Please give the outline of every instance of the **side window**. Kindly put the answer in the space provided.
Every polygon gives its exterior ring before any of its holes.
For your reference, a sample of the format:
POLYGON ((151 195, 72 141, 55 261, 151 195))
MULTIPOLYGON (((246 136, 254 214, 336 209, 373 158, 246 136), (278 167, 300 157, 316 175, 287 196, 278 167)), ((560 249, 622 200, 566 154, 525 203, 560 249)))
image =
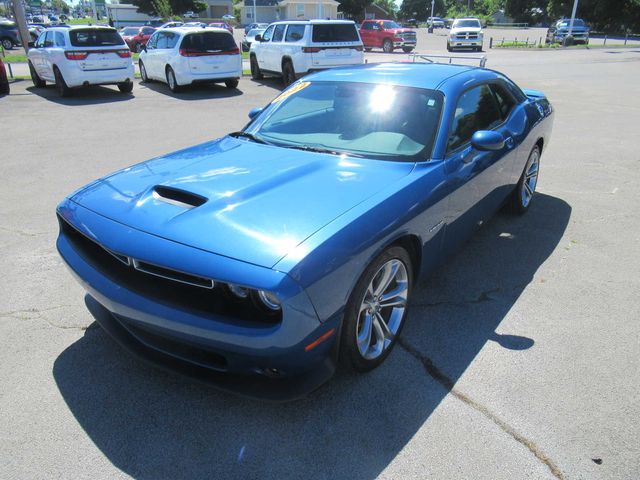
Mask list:
POLYGON ((447 146, 447 150, 451 151, 468 142, 476 131, 481 130, 489 130, 501 122, 501 116, 495 99, 488 85, 484 84, 473 88, 463 93, 458 100, 447 146))
POLYGON ((45 43, 46 33, 47 32, 44 32, 39 35, 35 45, 37 49, 38 48, 43 48, 45 43))
POLYGON ((506 119, 516 105, 516 101, 506 88, 499 84, 491 84, 491 88, 496 98, 501 115, 502 119, 506 119))
POLYGON ((281 42, 283 38, 284 34, 284 31, 286 27, 286 24, 277 24, 275 28, 272 40, 274 42, 281 42))
POLYGON ((146 45, 147 50, 151 49, 155 49, 157 44, 160 33, 155 33, 155 34, 151 36, 146 45))
POLYGON ((305 4, 301 3, 297 3, 296 6, 296 14, 298 18, 306 16, 305 15, 305 4))
POLYGON ((285 39, 286 42, 296 42, 303 38, 305 29, 305 25, 293 24, 288 26, 285 39))
POLYGON ((167 48, 171 49, 175 47, 176 46, 180 36, 172 32, 167 32, 166 35, 168 39, 167 44, 167 48))
POLYGON ((163 32, 163 33, 158 34, 156 48, 159 49, 165 49, 169 48, 168 45, 168 38, 167 34, 163 32))
POLYGON ((367 22, 363 24, 362 27, 363 30, 371 30, 373 29, 373 25, 372 22, 367 22))
POLYGON ((51 47, 53 46, 53 42, 54 32, 50 31, 48 31, 47 30, 46 35, 44 42, 44 47, 47 48, 51 47))
POLYGON ((55 45, 58 47, 65 47, 66 44, 64 34, 61 32, 55 32, 55 45))
POLYGON ((262 36, 262 40, 263 42, 267 42, 270 41, 273 34, 274 28, 276 26, 272 25, 264 32, 264 33, 262 36))

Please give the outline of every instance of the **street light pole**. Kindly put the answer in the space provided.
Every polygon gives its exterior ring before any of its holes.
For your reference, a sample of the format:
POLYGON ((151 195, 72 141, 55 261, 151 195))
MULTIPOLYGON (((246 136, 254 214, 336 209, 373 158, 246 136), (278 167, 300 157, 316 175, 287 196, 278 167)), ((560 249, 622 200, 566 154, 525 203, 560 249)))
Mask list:
POLYGON ((574 2, 570 21, 569 28, 568 36, 571 36, 574 23, 574 21, 576 13, 579 0, 574 0, 574 2))

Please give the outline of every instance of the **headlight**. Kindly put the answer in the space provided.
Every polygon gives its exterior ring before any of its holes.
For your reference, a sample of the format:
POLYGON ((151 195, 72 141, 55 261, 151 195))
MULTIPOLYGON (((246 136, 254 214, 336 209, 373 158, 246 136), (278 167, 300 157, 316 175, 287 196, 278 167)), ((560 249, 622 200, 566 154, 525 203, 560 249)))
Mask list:
POLYGON ((280 302, 277 297, 272 293, 267 291, 261 290, 257 290, 257 296, 260 302, 267 308, 272 311, 278 311, 281 307, 280 302))

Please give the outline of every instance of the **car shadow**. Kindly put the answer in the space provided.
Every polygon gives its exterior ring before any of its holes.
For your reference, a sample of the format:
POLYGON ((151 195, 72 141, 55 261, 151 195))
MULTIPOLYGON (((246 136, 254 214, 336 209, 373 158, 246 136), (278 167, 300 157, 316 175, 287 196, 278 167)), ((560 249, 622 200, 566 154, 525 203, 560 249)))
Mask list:
POLYGON ((375 479, 417 433, 488 341, 511 350, 527 350, 535 340, 512 333, 496 333, 499 326, 546 259, 559 245, 571 216, 571 207, 561 199, 538 193, 527 215, 518 217, 501 213, 488 222, 454 258, 415 288, 402 342, 382 366, 367 374, 356 376, 340 374, 306 399, 286 404, 270 404, 225 394, 173 374, 155 370, 128 356, 94 322, 83 337, 63 351, 54 363, 53 374, 58 387, 72 414, 103 454, 121 471, 135 478, 289 478, 293 477, 318 478, 352 477, 362 479, 375 479), (413 348, 429 359, 446 381, 427 375, 419 362, 409 353, 413 348))
POLYGON ((282 78, 277 76, 265 76, 264 78, 259 80, 253 79, 249 76, 248 80, 258 85, 265 87, 271 88, 277 91, 281 91, 286 88, 283 83, 282 78))
POLYGON ((72 89, 71 95, 67 97, 60 97, 54 85, 48 85, 42 88, 37 88, 33 86, 25 88, 29 92, 35 94, 46 100, 66 106, 75 106, 99 104, 111 103, 132 100, 135 95, 135 87, 132 93, 121 93, 116 86, 91 86, 72 89))
POLYGON ((176 99, 188 101, 208 99, 236 97, 243 94, 242 89, 242 83, 240 83, 239 88, 232 89, 228 88, 223 84, 205 83, 186 86, 181 87, 179 91, 175 93, 170 90, 167 84, 159 82, 148 82, 146 83, 138 82, 135 88, 144 89, 146 88, 153 91, 176 99))

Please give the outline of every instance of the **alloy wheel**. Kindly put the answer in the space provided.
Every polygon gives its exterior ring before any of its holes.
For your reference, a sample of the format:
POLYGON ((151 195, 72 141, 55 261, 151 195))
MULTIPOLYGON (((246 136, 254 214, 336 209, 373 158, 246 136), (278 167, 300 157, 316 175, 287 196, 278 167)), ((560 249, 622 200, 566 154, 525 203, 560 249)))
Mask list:
POLYGON ((521 195, 521 202, 523 207, 527 207, 532 199, 536 186, 538 177, 540 153, 536 147, 530 155, 522 184, 521 195))
POLYGON ((372 279, 367 288, 359 310, 356 332, 358 350, 365 359, 371 360, 380 357, 392 343, 401 326, 406 308, 409 291, 409 278, 406 266, 398 259, 394 258, 384 263, 372 279))

